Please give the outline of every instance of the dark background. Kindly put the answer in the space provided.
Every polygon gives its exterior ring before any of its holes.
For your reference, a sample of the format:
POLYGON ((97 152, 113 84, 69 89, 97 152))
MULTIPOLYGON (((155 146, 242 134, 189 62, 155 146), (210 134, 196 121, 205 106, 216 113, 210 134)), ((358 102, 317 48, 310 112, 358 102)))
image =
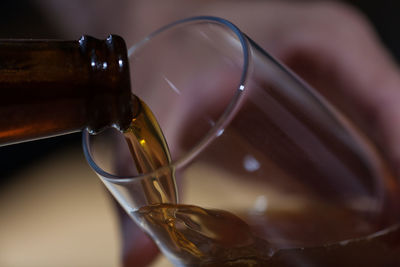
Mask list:
MULTIPOLYGON (((27 0, 20 0, 16 1, 8 0, 2 0, 0 3, 0 38, 39 38, 46 39, 59 38, 58 30, 46 18, 34 2, 27 0)), ((81 140, 80 134, 73 134, 66 136, 58 137, 20 144, 0 147, 0 184, 6 183, 15 172, 29 164, 33 164, 45 156, 62 149, 67 146, 79 146, 81 140)), ((361 9, 369 18, 375 27, 382 40, 392 53, 398 62, 400 58, 400 41, 398 29, 400 25, 400 6, 399 1, 395 0, 370 1, 364 0, 349 0, 348 2, 361 9)))

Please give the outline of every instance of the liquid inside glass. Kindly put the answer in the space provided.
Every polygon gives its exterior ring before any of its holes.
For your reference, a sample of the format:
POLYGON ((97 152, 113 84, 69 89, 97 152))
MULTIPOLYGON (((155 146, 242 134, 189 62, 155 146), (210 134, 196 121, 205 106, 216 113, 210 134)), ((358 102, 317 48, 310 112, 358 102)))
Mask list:
MULTIPOLYGON (((222 210, 208 209, 199 206, 178 204, 175 176, 173 169, 159 177, 141 180, 141 187, 147 203, 151 204, 141 207, 130 214, 139 224, 156 242, 164 254, 177 266, 343 266, 354 266, 365 263, 369 266, 395 265, 400 263, 400 231, 397 226, 375 233, 378 227, 372 221, 368 221, 350 211, 341 209, 333 205, 316 203, 309 203, 306 208, 297 210, 285 210, 266 213, 260 212, 256 213, 244 210, 237 214, 222 210), (292 237, 284 239, 276 238, 276 228, 283 232, 278 235, 292 237), (319 214, 318 220, 306 220, 319 214), (331 243, 326 243, 326 240, 335 240, 331 243)), ((130 128, 123 133, 138 173, 149 173, 171 162, 168 146, 154 116, 144 102, 133 96, 137 109, 130 128)))

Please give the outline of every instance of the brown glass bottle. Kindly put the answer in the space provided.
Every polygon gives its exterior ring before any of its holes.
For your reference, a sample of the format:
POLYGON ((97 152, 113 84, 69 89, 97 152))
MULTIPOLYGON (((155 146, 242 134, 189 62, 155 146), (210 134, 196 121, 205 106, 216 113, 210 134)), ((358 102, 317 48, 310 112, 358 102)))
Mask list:
POLYGON ((106 40, 99 40, 92 37, 84 36, 79 41, 27 40, 0 40, 0 145, 13 143, 79 131, 87 127, 91 132, 95 133, 107 127, 112 126, 122 130, 128 127, 131 119, 132 113, 129 66, 126 46, 122 38, 111 34, 106 40))

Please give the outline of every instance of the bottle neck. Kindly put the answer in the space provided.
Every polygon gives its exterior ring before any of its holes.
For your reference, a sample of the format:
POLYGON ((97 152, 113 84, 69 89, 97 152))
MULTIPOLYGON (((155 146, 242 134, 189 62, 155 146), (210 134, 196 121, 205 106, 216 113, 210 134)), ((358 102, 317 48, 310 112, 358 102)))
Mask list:
POLYGON ((129 126, 132 113, 129 67, 126 47, 122 37, 112 35, 105 40, 100 40, 86 36, 77 41, 29 40, 0 40, 0 145, 73 132, 87 128, 91 133, 96 133, 107 127, 112 126, 122 130, 129 126))
POLYGON ((125 130, 130 124, 132 117, 132 112, 130 76, 126 45, 120 36, 111 35, 104 41, 99 40, 92 37, 84 36, 79 40, 80 49, 82 54, 86 57, 87 66, 89 70, 87 87, 91 96, 88 98, 87 109, 89 113, 87 127, 90 132, 95 134, 107 127, 114 127, 120 130, 125 130))

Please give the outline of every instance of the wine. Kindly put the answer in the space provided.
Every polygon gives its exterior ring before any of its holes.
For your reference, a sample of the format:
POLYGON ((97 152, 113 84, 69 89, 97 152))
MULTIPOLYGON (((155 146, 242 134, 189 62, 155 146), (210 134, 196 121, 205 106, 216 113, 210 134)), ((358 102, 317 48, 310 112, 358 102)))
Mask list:
MULTIPOLYGON (((169 164, 171 160, 168 146, 160 128, 153 114, 146 104, 137 97, 132 94, 132 104, 135 108, 133 118, 129 127, 124 132, 124 136, 127 142, 130 152, 139 174, 148 173, 161 167, 169 164)), ((164 175, 158 179, 149 180, 145 179, 141 181, 146 201, 150 203, 175 203, 177 197, 174 173, 169 171, 169 175, 164 175)))
MULTIPOLYGON (((143 190, 148 202, 155 204, 142 207, 131 216, 140 219, 140 224, 148 234, 161 245, 163 252, 178 265, 196 266, 200 264, 204 266, 231 266, 238 263, 242 266, 260 266, 265 263, 271 253, 272 247, 265 241, 254 236, 249 226, 243 220, 228 212, 220 210, 208 210, 195 206, 175 204, 177 197, 175 187, 175 180, 174 173, 170 171, 170 175, 164 175, 155 179, 141 181, 143 190)), ((130 127, 124 131, 124 136, 139 174, 151 172, 171 162, 169 150, 160 128, 153 114, 144 102, 135 96, 132 96, 133 105, 136 109, 130 127)))
MULTIPOLYGON (((308 204, 305 210, 300 209, 295 212, 288 210, 278 211, 270 210, 265 214, 253 214, 245 211, 239 216, 223 210, 206 209, 198 206, 177 204, 177 193, 173 168, 162 175, 154 174, 154 179, 144 179, 140 181, 148 204, 129 213, 156 242, 164 254, 177 266, 355 266, 359 265, 378 266, 397 266, 400 262, 400 229, 398 225, 377 233, 379 226, 350 211, 326 204, 308 204), (314 214, 322 214, 317 221, 314 214), (330 244, 325 241, 332 240, 330 244)), ((144 102, 133 95, 135 114, 130 126, 124 133, 133 160, 138 173, 149 173, 172 162, 171 157, 161 130, 154 116, 144 102)))
POLYGON ((275 249, 266 241, 255 236, 250 226, 238 217, 229 212, 221 210, 211 210, 191 205, 160 204, 143 207, 136 212, 138 217, 141 218, 141 225, 152 237, 160 242, 162 251, 177 265, 192 266, 263 266, 267 263, 275 249))
MULTIPOLYGON (((400 225, 396 225, 383 231, 363 237, 315 247, 280 248, 259 237, 247 223, 231 213, 220 210, 208 210, 196 206, 186 205, 161 204, 143 207, 135 213, 141 218, 142 227, 156 240, 160 242, 162 251, 178 266, 205 266, 209 267, 226 266, 271 266, 275 267, 292 266, 400 266, 400 225)), ((268 231, 268 225, 264 225, 264 229, 268 231)), ((320 229, 321 232, 327 229, 320 229)), ((298 227, 296 231, 301 231, 298 227)))

